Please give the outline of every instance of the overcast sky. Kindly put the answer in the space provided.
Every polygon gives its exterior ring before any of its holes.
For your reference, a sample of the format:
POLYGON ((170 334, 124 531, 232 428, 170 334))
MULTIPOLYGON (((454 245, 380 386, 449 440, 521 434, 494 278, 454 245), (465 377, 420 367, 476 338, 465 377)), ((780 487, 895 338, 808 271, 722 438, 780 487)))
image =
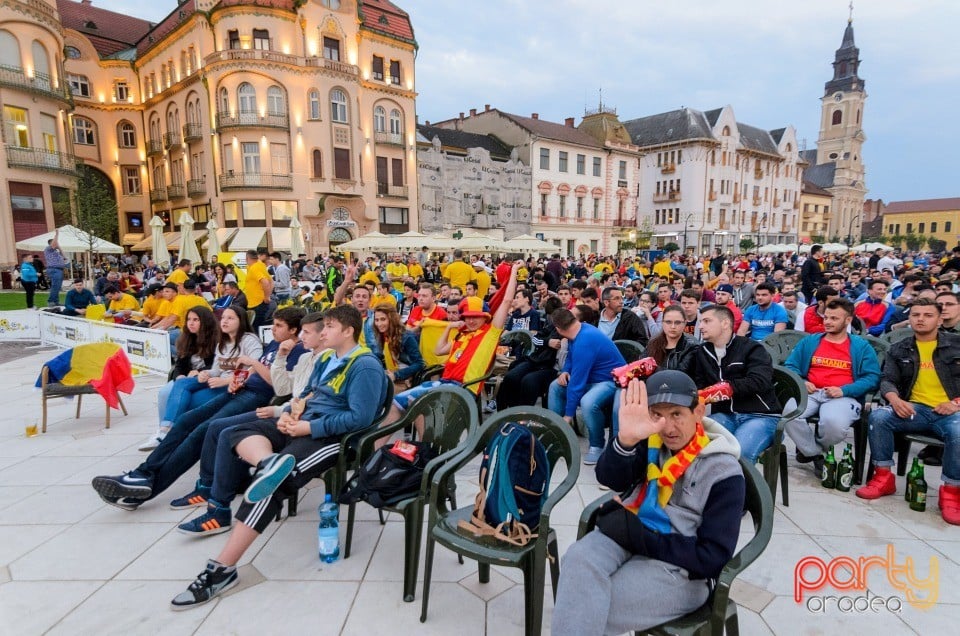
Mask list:
MULTIPOLYGON (((748 0, 394 0, 410 14, 420 48, 416 64, 419 120, 439 121, 487 104, 505 111, 560 121, 597 105, 602 87, 604 103, 617 108, 621 121, 687 106, 704 111, 729 104, 741 122, 769 129, 792 124, 810 149, 816 146, 823 84, 831 77, 833 54, 840 44, 848 15, 848 0, 810 0, 788 3, 748 0)), ((897 200, 960 196, 955 177, 960 130, 955 122, 960 94, 960 47, 957 43, 960 3, 953 0, 859 0, 854 9, 854 29, 862 61, 860 71, 869 95, 864 114, 866 180, 872 199, 897 200)), ((158 21, 176 6, 175 0, 159 0, 143 5, 127 0, 94 0, 95 5, 158 21)))

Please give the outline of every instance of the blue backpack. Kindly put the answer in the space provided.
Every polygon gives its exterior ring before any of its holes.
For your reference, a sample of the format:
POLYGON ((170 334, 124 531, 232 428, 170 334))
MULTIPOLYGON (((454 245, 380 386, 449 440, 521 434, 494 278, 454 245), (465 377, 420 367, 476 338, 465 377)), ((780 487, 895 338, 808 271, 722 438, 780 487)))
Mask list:
POLYGON ((550 476, 550 466, 544 446, 529 428, 520 423, 509 422, 503 425, 490 441, 485 450, 480 470, 480 492, 477 496, 471 522, 461 521, 459 526, 477 535, 486 535, 517 545, 524 545, 537 536, 536 531, 539 524, 543 503, 547 499, 550 476))

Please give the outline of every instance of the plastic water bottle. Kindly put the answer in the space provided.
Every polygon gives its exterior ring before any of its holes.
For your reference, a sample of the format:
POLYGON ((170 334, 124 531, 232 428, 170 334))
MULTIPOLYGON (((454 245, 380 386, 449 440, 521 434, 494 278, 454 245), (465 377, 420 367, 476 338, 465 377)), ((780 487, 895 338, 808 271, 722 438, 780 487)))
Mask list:
POLYGON ((333 502, 330 494, 326 494, 324 503, 319 506, 319 526, 318 530, 319 550, 319 557, 323 562, 330 563, 338 560, 340 554, 339 539, 339 506, 333 502))

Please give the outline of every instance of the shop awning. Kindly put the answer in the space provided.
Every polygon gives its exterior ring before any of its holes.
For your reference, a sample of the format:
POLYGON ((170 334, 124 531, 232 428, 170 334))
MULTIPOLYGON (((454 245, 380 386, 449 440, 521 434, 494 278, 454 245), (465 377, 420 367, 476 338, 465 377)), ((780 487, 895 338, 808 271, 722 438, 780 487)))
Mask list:
POLYGON ((131 246, 131 251, 152 251, 152 240, 151 236, 147 236, 131 246))
POLYGON ((291 248, 291 229, 288 227, 275 228, 270 228, 272 248, 274 251, 289 252, 291 248))
POLYGON ((259 247, 265 236, 267 228, 259 227, 261 228, 239 228, 230 243, 230 252, 240 252, 253 249, 254 250, 259 247))
POLYGON ((138 244, 143 240, 145 235, 142 233, 128 233, 123 235, 121 242, 121 245, 126 246, 134 246, 138 244))
MULTIPOLYGON (((237 231, 237 228, 217 228, 216 233, 221 250, 221 251, 225 250, 227 243, 234 235, 237 231)), ((200 247, 204 250, 208 249, 209 238, 206 238, 200 247)))

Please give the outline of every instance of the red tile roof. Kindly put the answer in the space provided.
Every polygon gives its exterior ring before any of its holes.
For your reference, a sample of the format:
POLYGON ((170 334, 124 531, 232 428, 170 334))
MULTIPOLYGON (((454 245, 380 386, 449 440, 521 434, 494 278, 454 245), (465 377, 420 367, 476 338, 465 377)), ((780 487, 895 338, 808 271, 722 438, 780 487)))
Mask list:
POLYGON ((175 9, 149 32, 137 42, 137 54, 140 56, 186 20, 196 11, 196 4, 195 0, 188 0, 175 9))
POLYGON ((378 32, 414 43, 415 39, 411 22, 408 14, 388 0, 362 0, 358 5, 358 12, 363 28, 378 32))
POLYGON ((827 190, 811 182, 804 180, 802 183, 802 193, 820 196, 832 197, 833 194, 827 190))
POLYGON ((604 147, 601 143, 593 137, 578 129, 573 127, 540 119, 520 116, 504 112, 497 111, 504 117, 540 137, 558 141, 591 147, 604 147))
POLYGON ((71 0, 56 0, 62 25, 66 28, 73 29, 87 35, 101 56, 105 56, 133 46, 154 26, 151 22, 97 7, 89 2, 78 2, 71 0), (96 28, 85 26, 91 22, 96 28))
POLYGON ((960 197, 906 201, 891 202, 886 205, 884 214, 890 214, 914 212, 926 212, 949 211, 960 210, 960 197))

